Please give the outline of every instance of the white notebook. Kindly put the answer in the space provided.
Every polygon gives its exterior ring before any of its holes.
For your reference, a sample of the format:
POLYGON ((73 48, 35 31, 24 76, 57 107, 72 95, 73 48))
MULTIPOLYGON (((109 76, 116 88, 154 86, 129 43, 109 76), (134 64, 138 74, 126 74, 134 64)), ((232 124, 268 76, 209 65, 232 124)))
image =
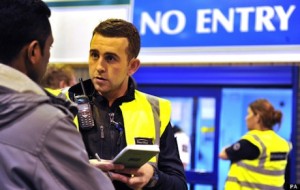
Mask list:
POLYGON ((158 145, 128 145, 113 159, 113 163, 116 164, 121 164, 125 165, 126 168, 138 168, 140 167, 150 160, 150 159, 158 154, 160 150, 158 145))

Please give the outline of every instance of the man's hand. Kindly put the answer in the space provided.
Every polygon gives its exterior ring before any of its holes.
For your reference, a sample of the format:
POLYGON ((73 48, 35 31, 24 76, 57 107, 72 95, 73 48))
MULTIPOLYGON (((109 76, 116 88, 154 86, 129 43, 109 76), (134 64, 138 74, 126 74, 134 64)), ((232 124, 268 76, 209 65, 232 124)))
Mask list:
POLYGON ((223 159, 224 160, 228 160, 228 157, 226 151, 225 151, 227 147, 223 148, 221 152, 219 154, 219 158, 223 159))
POLYGON ((126 168, 126 169, 117 170, 114 172, 110 172, 110 176, 112 180, 117 180, 122 182, 126 184, 131 188, 136 190, 141 189, 146 185, 147 185, 149 181, 152 177, 154 172, 154 170, 153 166, 148 163, 147 163, 142 166, 142 167, 134 169, 130 169, 126 168))
POLYGON ((103 160, 99 161, 96 159, 90 159, 89 161, 91 165, 92 165, 100 169, 104 172, 108 172, 116 170, 122 170, 124 169, 124 165, 117 164, 113 164, 111 160, 103 160))

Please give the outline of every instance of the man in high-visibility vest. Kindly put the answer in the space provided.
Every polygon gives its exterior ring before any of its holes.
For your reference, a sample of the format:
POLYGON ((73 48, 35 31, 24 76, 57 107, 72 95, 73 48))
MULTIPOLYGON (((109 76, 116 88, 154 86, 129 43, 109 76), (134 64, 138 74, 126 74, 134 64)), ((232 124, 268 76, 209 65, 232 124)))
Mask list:
POLYGON ((102 166, 102 170, 107 172, 117 190, 138 189, 146 188, 147 189, 166 190, 173 189, 187 190, 187 185, 183 165, 180 159, 176 143, 170 122, 171 112, 171 106, 170 102, 164 99, 147 94, 137 90, 132 76, 138 69, 140 65, 140 61, 137 57, 140 50, 140 37, 138 32, 133 24, 121 19, 109 19, 102 22, 94 29, 92 38, 90 43, 89 58, 89 69, 90 79, 84 81, 74 86, 69 89, 69 97, 74 101, 79 101, 80 105, 79 110, 79 129, 82 135, 86 148, 91 159, 95 159, 96 152, 102 160, 112 160, 126 145, 141 144, 147 145, 154 144, 159 145, 160 151, 157 157, 153 157, 150 161, 139 168, 127 168, 117 171, 113 168, 108 169, 105 164, 105 161, 93 163, 98 166, 102 166), (88 101, 83 95, 88 96, 88 101), (81 107, 83 110, 82 115, 80 111, 81 107), (89 120, 91 113, 93 118, 89 120), (85 103, 90 102, 90 106, 85 103))

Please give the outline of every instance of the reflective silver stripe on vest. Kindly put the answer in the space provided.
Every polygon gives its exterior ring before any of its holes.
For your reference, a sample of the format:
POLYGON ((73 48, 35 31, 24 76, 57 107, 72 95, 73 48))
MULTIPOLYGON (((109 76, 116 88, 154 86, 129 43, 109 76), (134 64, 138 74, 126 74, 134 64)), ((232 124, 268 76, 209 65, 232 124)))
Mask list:
MULTIPOLYGON (((159 102, 158 98, 147 94, 147 99, 149 102, 151 106, 154 118, 155 130, 155 139, 154 144, 158 145, 159 147, 160 141, 160 115, 159 102)), ((159 161, 158 160, 158 154, 156 157, 156 161, 159 161)), ((157 167, 157 162, 156 163, 152 163, 155 164, 157 167)))
POLYGON ((239 180, 235 177, 227 177, 226 181, 234 182, 240 185, 241 186, 242 186, 254 189, 271 190, 283 190, 283 188, 282 187, 278 187, 269 185, 254 183, 247 182, 243 181, 237 181, 239 180))
POLYGON ((154 116, 155 132, 155 140, 154 144, 155 144, 159 145, 160 141, 160 115, 159 102, 158 98, 147 94, 147 100, 149 101, 152 108, 153 116, 154 116))
POLYGON ((267 154, 266 151, 266 147, 257 135, 251 135, 255 138, 254 139, 258 141, 262 148, 262 153, 260 157, 261 157, 259 160, 259 166, 257 166, 263 168, 266 161, 267 154))
POLYGON ((264 165, 266 161, 267 155, 266 151, 266 147, 263 143, 258 137, 257 135, 253 135, 254 139, 258 141, 260 144, 262 148, 262 153, 259 160, 259 166, 257 167, 250 165, 247 164, 242 161, 242 160, 238 162, 237 163, 238 166, 245 168, 248 170, 266 175, 276 176, 280 176, 285 174, 285 170, 268 170, 264 169, 264 165))
POLYGON ((249 170, 262 174, 267 175, 276 176, 280 176, 285 174, 285 171, 283 170, 267 170, 260 167, 257 167, 246 164, 242 162, 238 162, 237 165, 246 169, 249 170))

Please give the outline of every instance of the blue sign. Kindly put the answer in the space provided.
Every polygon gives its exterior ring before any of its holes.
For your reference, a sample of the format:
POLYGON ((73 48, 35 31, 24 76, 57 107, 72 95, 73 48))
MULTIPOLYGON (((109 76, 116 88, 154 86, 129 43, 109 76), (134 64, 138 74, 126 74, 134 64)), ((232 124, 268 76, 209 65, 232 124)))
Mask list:
POLYGON ((135 0, 133 3, 133 22, 140 32, 142 39, 142 47, 190 47, 213 46, 236 46, 269 45, 300 45, 300 0, 183 0, 135 0))
POLYGON ((44 0, 50 8, 51 7, 59 7, 76 6, 86 6, 103 5, 114 5, 129 4, 129 1, 131 0, 44 0))

